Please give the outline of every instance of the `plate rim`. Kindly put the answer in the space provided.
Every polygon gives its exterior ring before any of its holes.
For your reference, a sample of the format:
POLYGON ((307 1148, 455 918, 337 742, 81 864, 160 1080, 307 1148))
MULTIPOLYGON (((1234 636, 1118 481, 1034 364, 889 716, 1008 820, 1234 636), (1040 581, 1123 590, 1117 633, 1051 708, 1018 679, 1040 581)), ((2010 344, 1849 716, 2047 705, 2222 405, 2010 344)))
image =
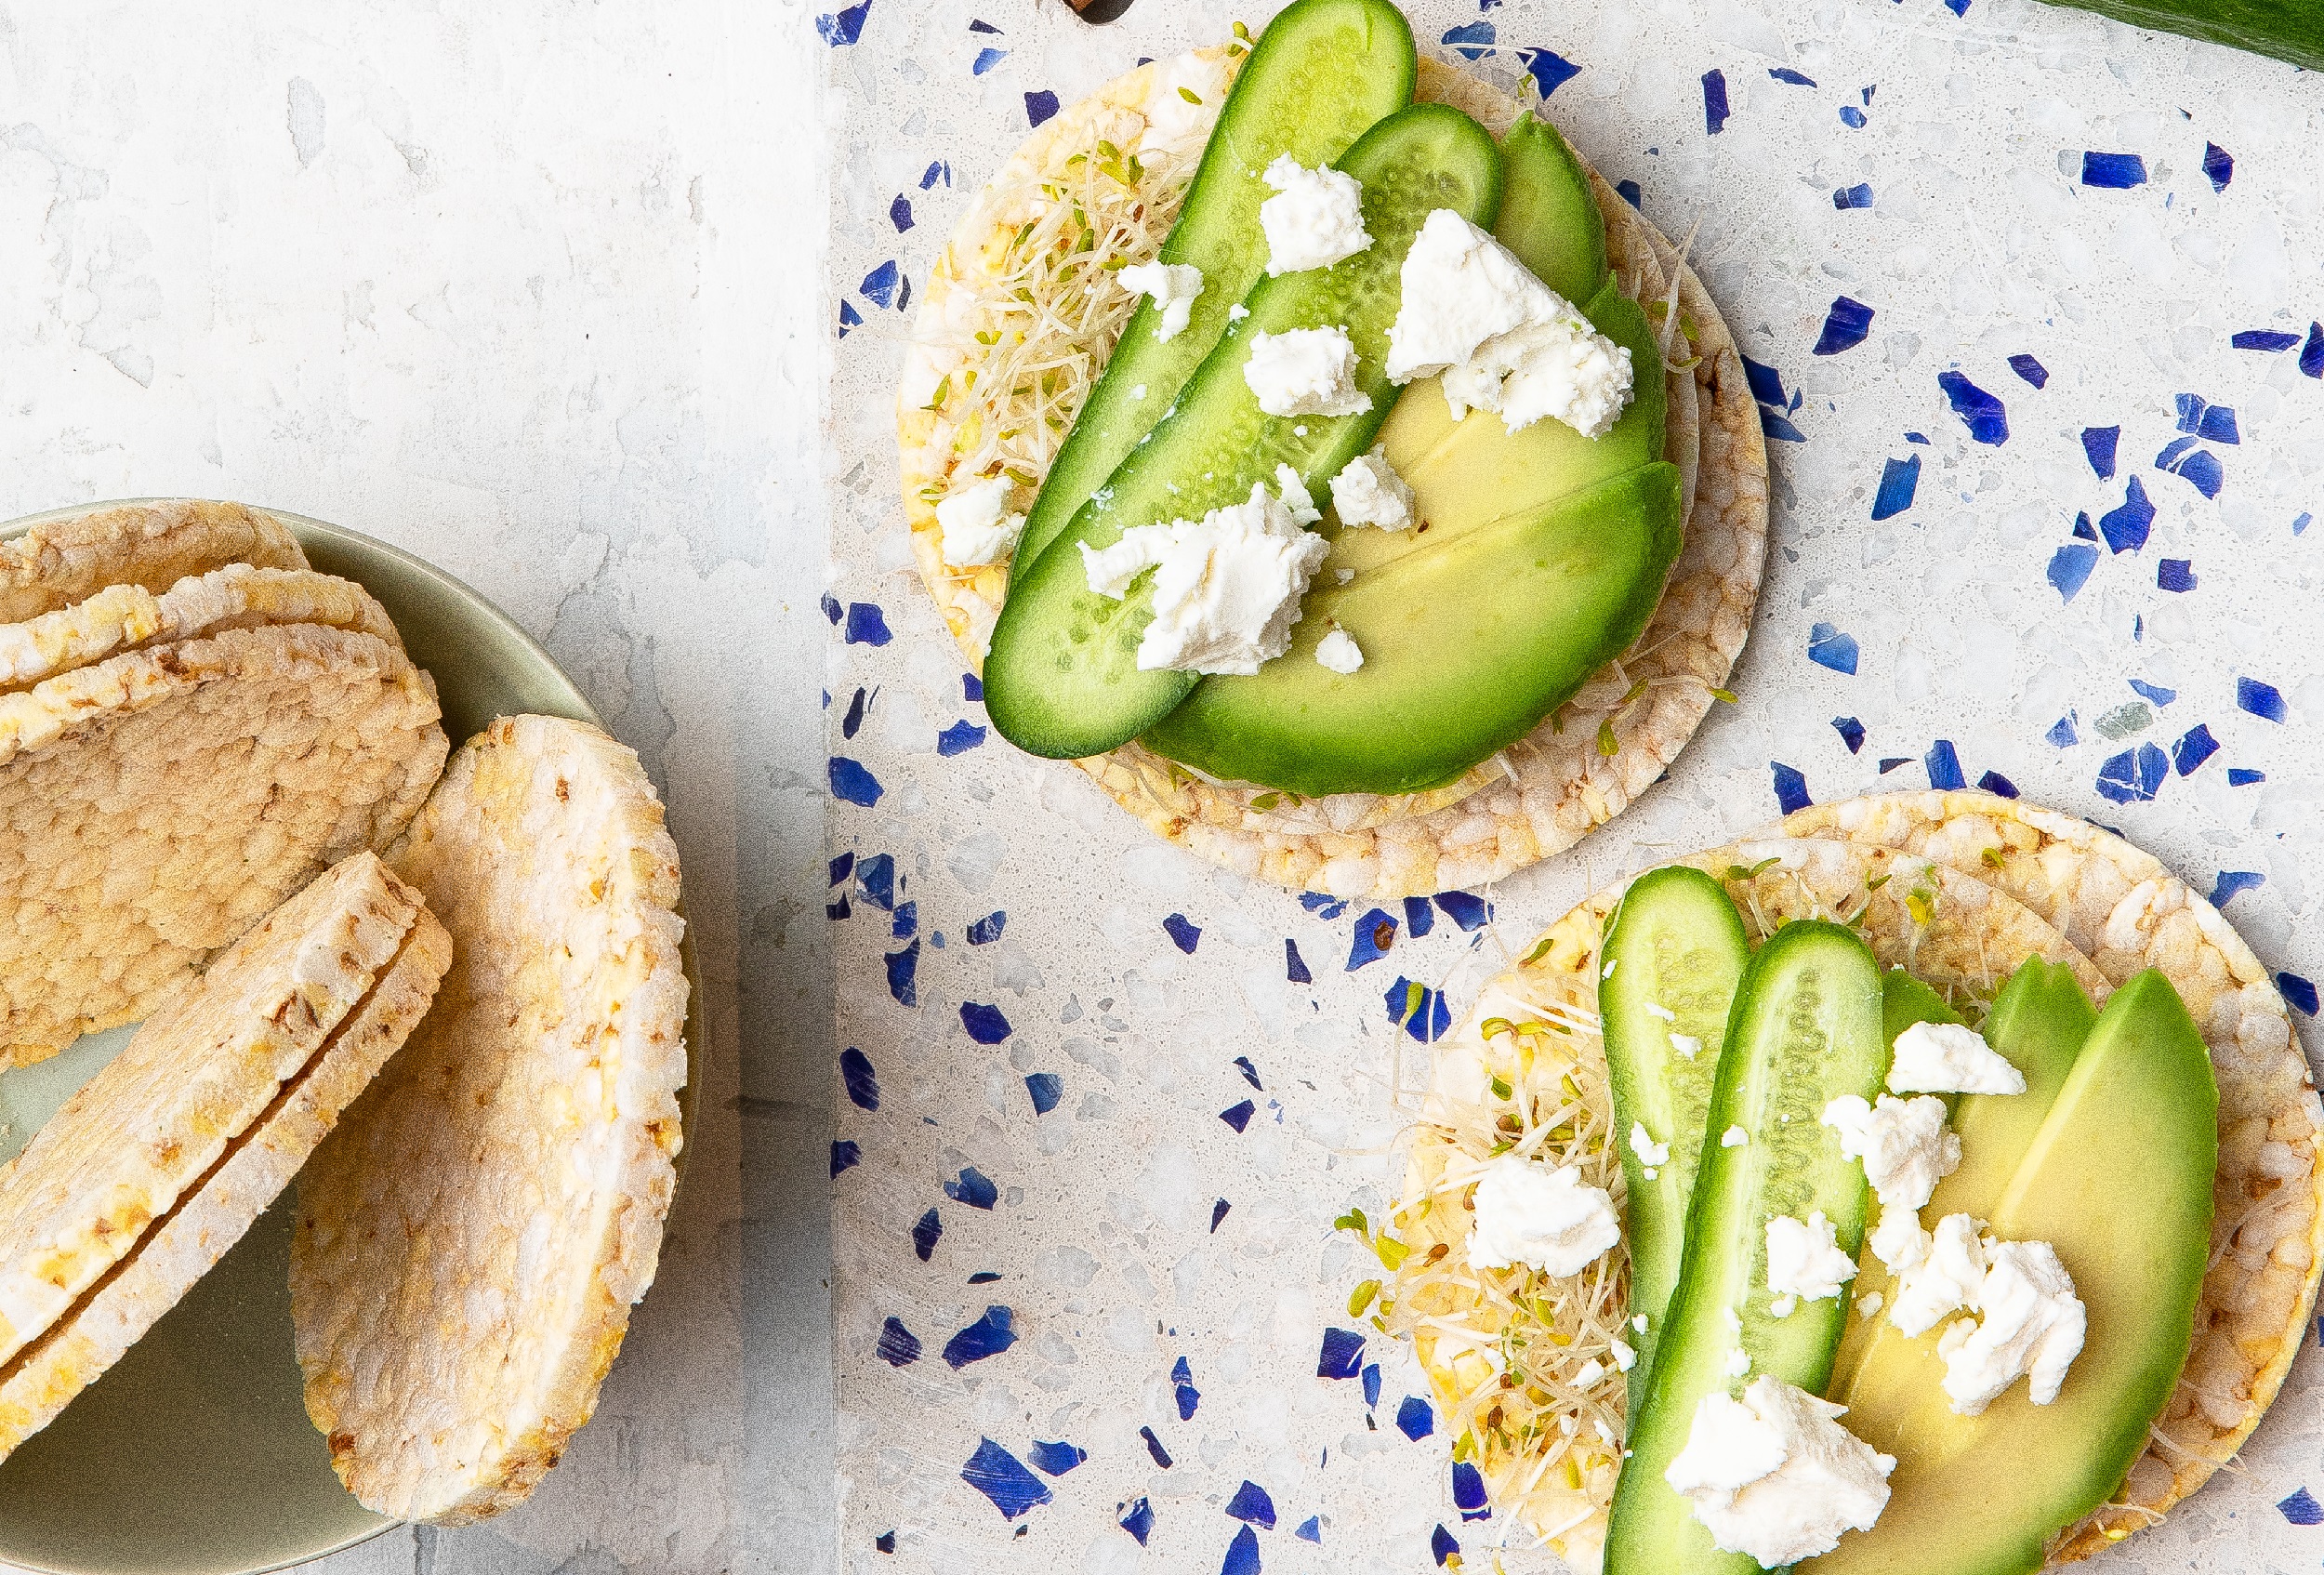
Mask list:
MULTIPOLYGON (((318 536, 394 560, 403 570, 430 582, 529 651, 563 690, 569 717, 612 734, 578 685, 543 644, 488 596, 435 563, 382 538, 289 510, 244 501, 160 495, 103 499, 59 507, 0 521, 0 541, 11 539, 36 526, 112 509, 200 502, 231 502, 283 523, 300 537, 318 536)), ((709 1056, 706 1008, 693 926, 687 913, 681 872, 681 893, 675 909, 682 923, 680 947, 681 970, 688 985, 686 1086, 680 1091, 681 1145, 674 1160, 670 1206, 665 1216, 665 1236, 693 1155, 709 1056)), ((241 1575, 270 1575, 349 1551, 400 1528, 419 1523, 381 1516, 364 1507, 376 1523, 350 1536, 277 1561, 252 1566, 241 1575)), ((86 1575, 86 1571, 69 1571, 10 1563, 0 1557, 0 1575, 86 1575)), ((455 750, 469 740, 453 740, 455 750)))

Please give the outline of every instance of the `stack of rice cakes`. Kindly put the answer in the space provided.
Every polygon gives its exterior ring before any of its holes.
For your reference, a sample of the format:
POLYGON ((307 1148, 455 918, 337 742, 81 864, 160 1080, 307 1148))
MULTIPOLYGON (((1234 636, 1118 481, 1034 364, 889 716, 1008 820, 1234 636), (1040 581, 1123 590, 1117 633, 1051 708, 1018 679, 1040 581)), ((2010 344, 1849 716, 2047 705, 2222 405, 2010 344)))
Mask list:
POLYGON ((397 1517, 468 1522, 522 1502, 584 1423, 654 1268, 676 1171, 688 990, 680 960, 679 866, 658 801, 633 753, 588 724, 545 717, 503 718, 449 759, 433 680, 411 661, 389 615, 360 584, 315 572, 281 522, 233 503, 167 503, 93 510, 0 544, 0 1073, 48 1058, 84 1033, 144 1019, 131 1043, 0 1171, 0 1459, 49 1423, 191 1287, 305 1168, 293 1264, 294 1317, 309 1406, 342 1480, 365 1506, 397 1517))

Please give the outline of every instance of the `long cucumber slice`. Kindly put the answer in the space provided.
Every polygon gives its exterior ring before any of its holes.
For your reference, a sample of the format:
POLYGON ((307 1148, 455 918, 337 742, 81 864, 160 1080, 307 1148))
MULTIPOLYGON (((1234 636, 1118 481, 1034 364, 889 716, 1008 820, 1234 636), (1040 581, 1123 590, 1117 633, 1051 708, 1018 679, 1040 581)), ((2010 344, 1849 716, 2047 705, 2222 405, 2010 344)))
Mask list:
POLYGON ((1763 944, 1742 977, 1732 1007, 1707 1131, 1742 1126, 1749 1141, 1733 1148, 1708 1142, 1689 1210, 1684 1263, 1644 1405, 1630 1429, 1629 1452, 1618 1483, 1605 1552, 1607 1575, 1759 1575, 1749 1555, 1721 1553, 1663 1473, 1686 1442, 1699 1400, 1711 1392, 1734 1393, 1750 1376, 1769 1374, 1819 1395, 1827 1383, 1847 1306, 1843 1297, 1802 1304, 1785 1318, 1775 1317, 1765 1280, 1765 1224, 1771 1217, 1821 1211, 1834 1224, 1842 1250, 1856 1252, 1864 1231, 1869 1192, 1859 1163, 1842 1153, 1837 1133, 1820 1123, 1825 1105, 1842 1095, 1876 1098, 1888 1068, 1881 973, 1870 950, 1851 929, 1819 920, 1788 924, 1763 944), (1729 1357, 1739 1349, 1750 1358, 1748 1375, 1732 1370, 1729 1357))
POLYGON ((1160 315, 1149 300, 1136 311, 1045 477, 1016 552, 1018 572, 1031 564, 1169 405, 1228 326, 1228 313, 1262 274, 1268 255, 1257 211, 1272 192, 1259 177, 1274 157, 1287 153, 1310 168, 1334 163, 1375 123, 1410 102, 1417 67, 1409 24, 1391 0, 1296 0, 1267 25, 1229 92, 1175 225, 1159 254, 1160 261, 1198 267, 1205 282, 1186 327, 1166 342, 1155 336, 1160 315))
POLYGON ((1687 1211, 1705 1143, 1707 1123, 1734 993, 1751 954, 1741 917, 1716 880, 1692 867, 1675 866, 1648 872, 1630 884, 1608 924, 1602 952, 1599 1003, 1613 1099, 1614 1128, 1627 1183, 1626 1235, 1631 1257, 1631 1308, 1647 1323, 1624 1334, 1640 1354, 1629 1375, 1629 1414, 1637 1415, 1644 1402, 1671 1293, 1679 1279, 1687 1211), (1653 1142, 1669 1145, 1667 1163, 1647 1168, 1628 1139, 1634 1125, 1643 1126, 1653 1142))
POLYGON ((1141 585, 1118 602, 1089 590, 1078 544, 1102 549, 1133 527, 1202 517, 1208 510, 1245 501, 1255 483, 1274 489, 1276 466, 1288 463, 1314 492, 1369 445, 1396 394, 1384 372, 1388 334, 1401 301, 1400 268, 1413 238, 1432 210, 1450 207, 1473 222, 1489 222, 1499 202, 1501 175, 1498 146, 1476 122, 1446 105, 1414 105, 1378 123, 1339 162, 1363 184, 1365 221, 1373 245, 1331 267, 1260 279, 1246 301, 1248 316, 1233 324, 1186 385, 1177 404, 1014 584, 993 635, 984 673, 987 711, 1003 735, 1030 753, 1062 760, 1100 754, 1135 737, 1178 705, 1200 679, 1195 672, 1138 669, 1135 652, 1152 615, 1150 591, 1141 585), (1341 417, 1272 417, 1260 409, 1242 372, 1254 333, 1344 326, 1359 357, 1355 383, 1373 402, 1364 413, 1341 417))

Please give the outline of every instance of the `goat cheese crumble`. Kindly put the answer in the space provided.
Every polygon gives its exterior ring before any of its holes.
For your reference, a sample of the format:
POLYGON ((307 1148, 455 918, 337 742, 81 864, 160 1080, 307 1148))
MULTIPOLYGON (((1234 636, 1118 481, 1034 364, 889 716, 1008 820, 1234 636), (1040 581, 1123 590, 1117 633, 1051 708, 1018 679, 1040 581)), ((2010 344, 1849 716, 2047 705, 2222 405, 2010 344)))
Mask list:
POLYGON ((1897 1094, 1961 1092, 2007 1095, 2022 1094, 2027 1086, 2021 1071, 1995 1051, 1978 1032, 1962 1025, 1925 1022, 1913 1024, 1896 1037, 1887 1087, 1897 1094))
POLYGON ((1845 1283, 1855 1277, 1856 1265, 1851 1255, 1838 1248, 1835 1224, 1820 1211, 1813 1211, 1804 1222, 1795 1217, 1780 1215, 1769 1218, 1765 1229, 1768 1289, 1775 1297, 1814 1301, 1839 1297, 1845 1283))
POLYGON ((1258 217, 1271 253, 1266 271, 1269 277, 1329 266, 1373 245, 1363 219, 1361 184, 1346 172, 1327 167, 1307 168, 1287 153, 1278 155, 1264 171, 1263 179, 1278 194, 1261 203, 1258 217))
POLYGON ((1916 1211, 1927 1202, 1937 1182, 1959 1167, 1961 1154, 1960 1137, 1947 1128, 1944 1102, 1931 1095, 1902 1100, 1882 1093, 1872 1106, 1856 1095, 1844 1095, 1829 1103, 1820 1120, 1839 1133, 1843 1154, 1861 1160, 1868 1179, 1883 1207, 1898 1206, 1916 1211))
POLYGON ((2081 1350, 2086 1335, 2086 1312, 2068 1274, 2052 1245, 2041 1241, 1996 1242, 1987 1238, 1985 1247, 1986 1268, 1972 1305, 1982 1314, 1981 1319, 1961 1318, 1948 1326, 1936 1346, 1947 1366, 1942 1385, 1954 1412, 1967 1416, 1978 1415, 2021 1374, 2028 1380, 2028 1400, 2045 1406, 2056 1397, 2069 1366, 2081 1350))
POLYGON ((1580 311, 1534 276, 1507 246, 1452 209, 1431 212, 1401 265, 1399 315, 1391 329, 1386 375, 1397 385, 1438 374, 1455 421, 1472 407, 1497 413, 1512 433, 1551 416, 1593 440, 1609 430, 1631 399, 1633 376, 1630 351, 1596 331, 1580 311))
POLYGON ((1159 261, 1125 266, 1116 275, 1124 289, 1149 297, 1162 315, 1154 337, 1167 343, 1189 324, 1194 301, 1202 294, 1206 285, 1199 268, 1190 264, 1171 264, 1159 261))
MULTIPOLYGON (((1896 1261, 1887 1264, 1896 1277, 1889 1320, 1907 1335, 1921 1334, 1956 1311, 1975 1306, 1987 1268, 1987 1254, 1978 1222, 1967 1214, 1945 1215, 1934 1233, 1919 1229, 1916 1221, 1909 1239, 1898 1226, 1887 1244, 1897 1251, 1896 1261)), ((1890 1232, 1888 1216, 1884 1212, 1880 1232, 1890 1232)))
POLYGON ((1088 582, 1094 592, 1120 601, 1142 573, 1152 568, 1154 617, 1142 636, 1136 657, 1138 668, 1249 675, 1287 648, 1309 579, 1329 551, 1326 538, 1300 528, 1289 507, 1255 483, 1247 502, 1210 510, 1200 520, 1134 527, 1102 550, 1080 544, 1088 582))
POLYGON ((1630 1147, 1644 1165, 1650 1167, 1658 1167, 1668 1162, 1670 1151, 1668 1143, 1656 1143, 1642 1123, 1634 1122, 1628 1138, 1630 1147))
POLYGON ((1717 1392, 1705 1396, 1696 1410, 1686 1445, 1665 1470, 1666 1481, 1685 1499, 1721 1551, 1744 1554, 1770 1570, 1831 1551, 1847 1529, 1870 1529, 1886 1505, 1895 1459, 1877 1452, 1837 1423, 1844 1410, 1769 1375, 1746 1384, 1739 1398, 1717 1392))
POLYGON ((1552 1171, 1512 1152, 1489 1162, 1475 1186, 1472 1200, 1474 1217, 1467 1251, 1472 1268, 1501 1270, 1521 1264, 1555 1277, 1576 1275, 1621 1240, 1618 1218, 1607 1191, 1583 1183, 1578 1168, 1570 1165, 1552 1171))
POLYGON ((1297 524, 1305 527, 1320 522, 1322 515, 1300 473, 1287 463, 1278 463, 1275 469, 1278 496, 1297 524))
POLYGON ((1337 416, 1355 414, 1370 409, 1373 401, 1353 385, 1356 353, 1345 327, 1335 325, 1270 334, 1262 330, 1252 334, 1243 370, 1244 379, 1264 413, 1277 417, 1302 415, 1337 416))
POLYGON ((1334 629, 1322 637, 1315 649, 1314 658, 1329 670, 1344 676, 1353 674, 1364 665, 1364 655, 1354 641, 1342 629, 1334 629))
POLYGON ((1012 483, 1004 473, 982 480, 940 500, 935 510, 942 536, 942 555, 945 562, 956 567, 979 566, 1001 562, 1012 553, 1026 523, 1026 515, 1007 510, 1012 483))
POLYGON ((1369 452, 1353 458, 1329 483, 1333 508, 1343 526, 1373 525, 1388 531, 1402 531, 1413 523, 1416 496, 1414 490, 1389 464, 1380 446, 1375 445, 1369 452))

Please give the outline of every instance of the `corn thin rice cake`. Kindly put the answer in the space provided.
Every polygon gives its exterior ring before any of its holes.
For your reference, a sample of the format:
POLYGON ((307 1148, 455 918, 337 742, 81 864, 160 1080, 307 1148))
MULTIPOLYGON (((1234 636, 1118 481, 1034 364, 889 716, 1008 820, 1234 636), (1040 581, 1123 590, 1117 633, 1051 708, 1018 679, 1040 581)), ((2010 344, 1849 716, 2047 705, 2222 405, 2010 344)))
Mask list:
POLYGON ((235 563, 275 569, 306 570, 310 565, 292 532, 276 518, 241 504, 190 499, 112 505, 43 523, 0 543, 0 621, 18 623, 73 605, 115 585, 135 585, 158 593, 184 579, 235 563))
MULTIPOLYGON (((1713 301, 1671 245, 1591 171, 1614 271, 1665 325, 1670 417, 1666 456, 1680 467, 1688 502, 1685 549, 1641 640, 1529 735, 1441 790, 1406 796, 1344 794, 1316 800, 1201 778, 1134 743, 1077 764, 1157 834, 1242 873, 1336 895, 1381 899, 1484 883, 1564 849, 1627 806, 1675 758, 1726 681, 1746 636, 1763 566, 1767 500, 1765 447, 1737 350, 1713 301)), ((1025 142, 973 202, 930 271, 897 402, 902 483, 916 565, 969 660, 979 665, 1007 589, 1008 566, 956 567, 944 562, 935 504, 969 479, 1003 470, 1016 482, 1015 505, 1027 505, 1138 298, 1108 283, 1114 264, 1151 261, 1167 235, 1237 60, 1225 46, 1137 69, 1061 112, 1025 142), (1198 107, 1156 91, 1158 84, 1205 76, 1198 107), (1089 215, 1092 250, 1078 250, 1075 214, 1089 215)), ((1499 134, 1525 106, 1485 82, 1424 58, 1416 98, 1454 103, 1499 134)))
POLYGON ((394 1517, 462 1525, 508 1509, 527 1497, 591 1413, 634 1304, 651 1283, 675 1177, 688 987, 680 965, 679 864, 654 790, 633 753, 588 724, 529 715, 500 720, 462 748, 390 860, 451 931, 456 958, 433 1008, 403 1053, 318 1153, 302 1178, 291 1266, 292 1310, 310 1415, 328 1439, 335 1471, 365 1506, 394 1517))
POLYGON ((2154 1521, 2234 1456, 2274 1400, 2304 1340, 2324 1267, 2324 1180, 2316 1162, 2324 1110, 2280 993, 2265 968, 2218 910, 2150 855, 2114 834, 2068 815, 1979 790, 1880 795, 1799 811, 1781 825, 1789 836, 1833 836, 1907 850, 1981 876, 2052 920, 2116 983, 2148 966, 2160 968, 2175 986, 2210 1047, 2220 1096, 2220 1160, 2214 1193, 2212 1262, 2196 1314, 2196 1343, 2179 1384, 2117 1501, 2065 1533, 2053 1550, 2053 1563, 2083 1557, 2154 1521))
POLYGON ((199 965, 330 865, 360 850, 382 847, 403 829, 440 772, 446 749, 433 682, 398 648, 371 634, 309 625, 268 625, 122 654, 0 696, 0 1069, 43 1060, 82 1034, 146 1017, 199 965))
MULTIPOLYGON (((1404 1193, 1389 1223, 1406 1249, 1384 1297, 1380 1328, 1409 1336, 1444 1407, 1458 1457, 1475 1461, 1493 1499, 1579 1569, 1598 1568, 1620 1457, 1627 1383, 1613 1346, 1630 1316, 1627 1251, 1618 1246, 1575 1277, 1556 1280, 1528 1269, 1476 1270, 1466 1260, 1470 1188, 1498 1145, 1511 1141, 1552 1165, 1577 1164, 1587 1183, 1625 1198, 1596 1010, 1599 939, 1627 880, 1586 899, 1537 939, 1521 965, 1490 982, 1453 1032, 1439 1042, 1411 1146, 1404 1193)), ((2111 990, 2107 979, 2035 911, 1977 878, 1904 852, 1832 840, 1775 839, 1739 843, 1680 860, 1721 879, 1756 940, 1791 919, 1836 919, 1857 925, 1883 967, 1905 966, 1975 1021, 2015 963, 2034 955, 2068 967, 2098 1000, 2111 990)))
POLYGON ((226 1252, 284 1186, 347 1103, 369 1081, 420 1016, 450 959, 449 940, 412 891, 366 851, 340 864, 268 918, 149 1018, 120 1054, 76 1093, 0 1173, 0 1459, 46 1424, 135 1343, 226 1252))

